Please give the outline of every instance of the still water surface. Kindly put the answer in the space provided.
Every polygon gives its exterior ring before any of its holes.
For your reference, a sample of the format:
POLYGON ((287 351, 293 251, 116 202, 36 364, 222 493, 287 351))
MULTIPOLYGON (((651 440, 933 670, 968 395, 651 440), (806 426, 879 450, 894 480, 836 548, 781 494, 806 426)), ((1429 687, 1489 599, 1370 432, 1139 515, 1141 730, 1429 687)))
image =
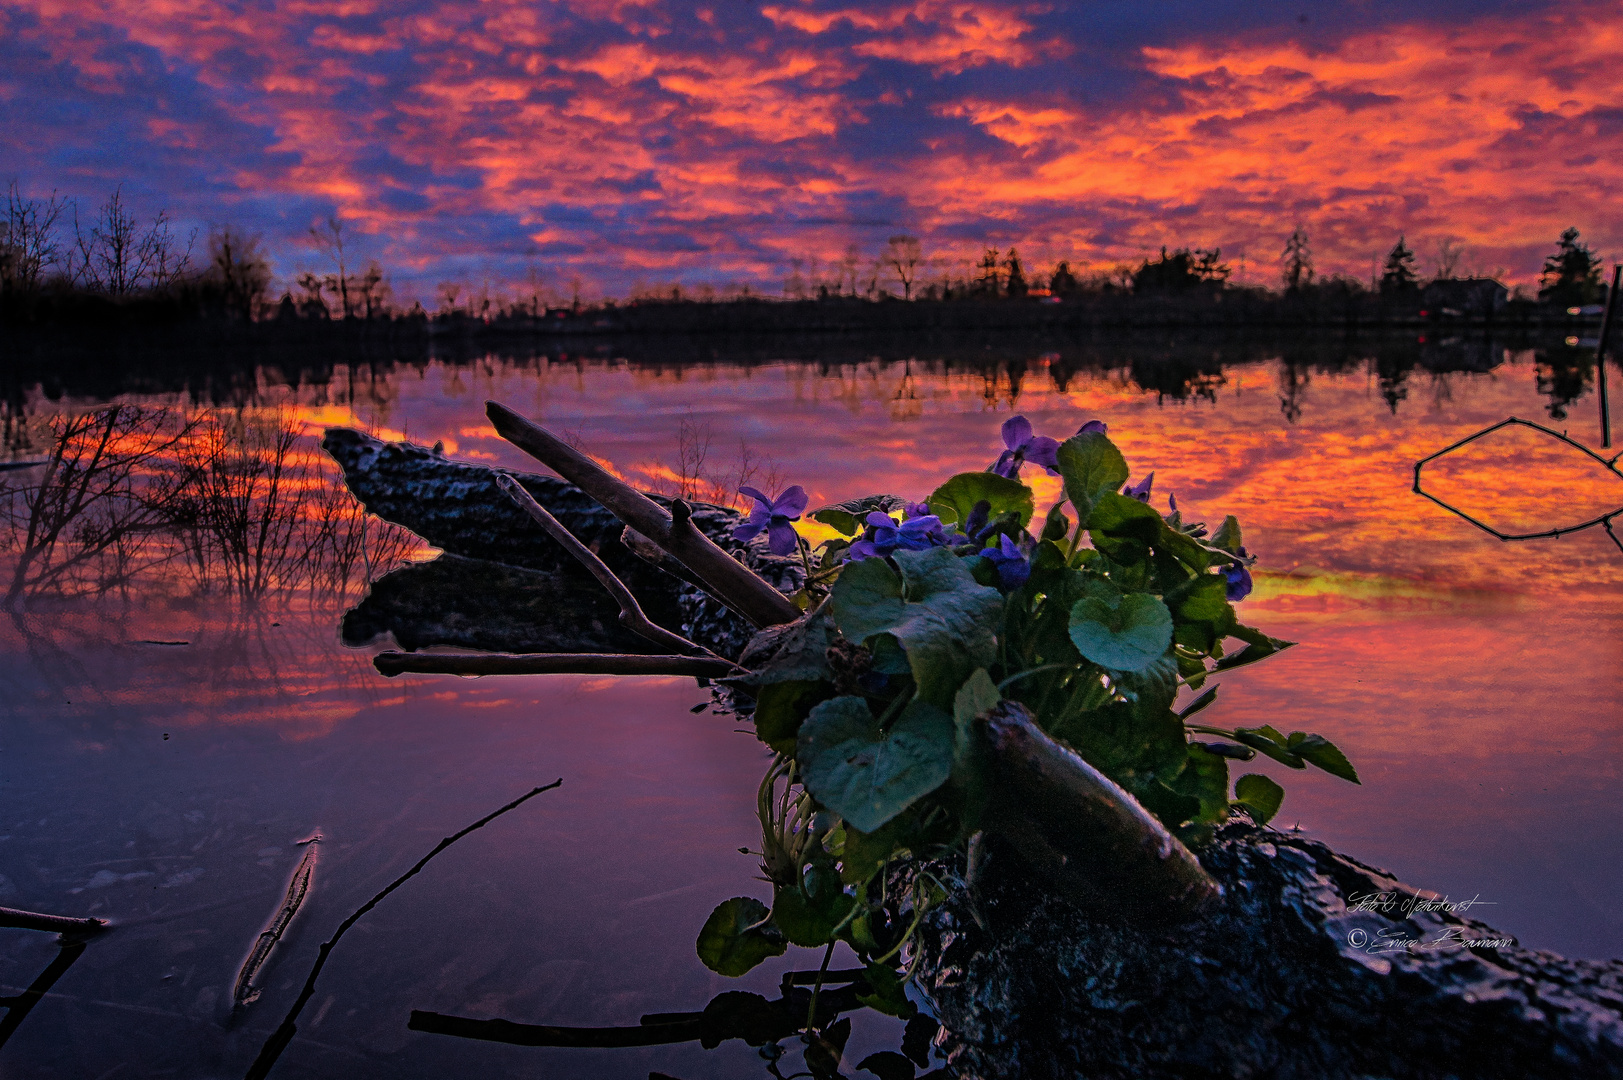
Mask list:
MULTIPOLYGON (((719 900, 771 894, 740 847, 757 845, 753 795, 767 756, 731 718, 689 710, 707 698, 689 679, 381 677, 337 636, 338 608, 301 602, 246 606, 139 579, 121 595, 70 603, 42 600, 0 624, 0 904, 114 919, 0 1053, 8 1077, 239 1076, 295 996, 319 945, 342 919, 446 836, 532 787, 562 777, 563 785, 461 841, 359 923, 336 950, 276 1076, 765 1076, 761 1060, 736 1041, 708 1055, 691 1046, 605 1052, 521 1049, 408 1032, 412 1008, 558 1025, 633 1025, 643 1013, 698 1009, 716 993, 741 987, 773 996, 781 972, 820 959, 800 949, 736 982, 711 975, 692 954, 695 933, 719 900), (265 995, 234 1022, 227 1015, 234 977, 314 832, 323 835, 311 898, 261 978, 265 995)), ((682 448, 708 443, 707 473, 723 479, 747 452, 766 477, 807 486, 814 506, 880 490, 920 498, 941 478, 991 461, 1000 423, 1016 411, 1061 438, 1090 418, 1105 419, 1136 475, 1155 469, 1156 503, 1214 523, 1236 513, 1262 573, 1242 615, 1300 647, 1227 677, 1210 722, 1317 731, 1339 744, 1359 769, 1363 786, 1254 761, 1287 787, 1278 826, 1299 828, 1415 884, 1483 904, 1472 912, 1533 946, 1591 958, 1623 955, 1623 835, 1615 826, 1623 742, 1623 555, 1599 529, 1555 540, 1503 545, 1412 493, 1413 461, 1510 414, 1544 421, 1594 443, 1591 398, 1555 381, 1543 356, 1484 345, 1478 371, 1391 371, 1353 347, 1331 363, 1295 363, 1255 352, 1176 366, 1126 342, 1068 360, 1066 349, 1009 347, 972 363, 901 354, 835 362, 814 358, 702 363, 551 355, 356 367, 313 381, 261 367, 237 397, 249 410, 288 410, 312 433, 337 424, 433 444, 462 459, 529 468, 483 421, 491 397, 563 430, 642 485, 676 484, 682 448)), ((1437 467, 1438 490, 1511 531, 1569 524, 1623 505, 1622 482, 1554 441, 1516 430, 1437 467)), ((1 930, 0 994, 25 987, 56 953, 49 935, 1 930)), ((895 1025, 859 1016, 846 1062, 895 1045, 895 1025)), ((24 395, 25 414, 87 408, 99 399, 24 395)), ((189 404, 192 394, 173 388, 122 400, 189 404)), ((1057 480, 1036 479, 1040 500, 1057 497, 1057 480)))

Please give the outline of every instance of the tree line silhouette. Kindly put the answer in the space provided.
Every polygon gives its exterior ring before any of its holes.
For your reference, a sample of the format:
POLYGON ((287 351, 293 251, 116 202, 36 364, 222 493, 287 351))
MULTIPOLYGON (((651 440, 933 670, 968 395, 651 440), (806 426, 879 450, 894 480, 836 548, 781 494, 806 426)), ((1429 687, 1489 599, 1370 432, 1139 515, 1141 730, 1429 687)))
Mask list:
MULTIPOLYGON (((1192 300, 1241 291, 1256 299, 1375 304, 1379 311, 1402 315, 1421 304, 1427 287, 1460 281, 1488 283, 1488 277, 1457 274, 1463 248, 1450 237, 1438 244, 1435 272, 1426 280, 1418 270, 1416 253, 1402 235, 1368 282, 1344 275, 1318 276, 1307 229, 1296 226, 1279 252, 1274 288, 1240 280, 1220 249, 1163 246, 1155 257, 1084 270, 1061 258, 1045 271, 1032 267, 1014 247, 987 246, 974 262, 928 256, 919 237, 898 233, 870 258, 852 244, 838 258, 793 257, 780 294, 750 287, 634 286, 627 297, 584 302, 579 277, 562 290, 547 287, 537 270, 508 288, 443 281, 433 310, 398 302, 387 271, 376 259, 357 256, 354 226, 335 214, 311 226, 305 240, 321 268, 302 270, 275 297, 271 267, 261 237, 227 225, 181 235, 163 210, 146 220, 132 212, 119 189, 86 216, 72 199, 26 196, 15 181, 8 184, 0 227, 0 320, 17 323, 213 321, 240 324, 277 322, 566 323, 572 327, 618 309, 656 304, 786 301, 1020 302, 1053 304, 1134 296, 1192 300)), ((1569 227, 1544 263, 1537 302, 1558 310, 1595 303, 1604 295, 1600 257, 1569 227)), ((1443 290, 1433 307, 1453 313, 1464 293, 1443 290)))

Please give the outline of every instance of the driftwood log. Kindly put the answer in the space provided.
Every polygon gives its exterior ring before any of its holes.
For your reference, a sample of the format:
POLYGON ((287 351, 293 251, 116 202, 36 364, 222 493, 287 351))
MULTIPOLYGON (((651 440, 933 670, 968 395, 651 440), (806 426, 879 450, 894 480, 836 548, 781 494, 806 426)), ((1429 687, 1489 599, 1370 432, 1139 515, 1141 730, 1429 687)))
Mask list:
MULTIPOLYGON (((1232 825, 1199 854, 1199 869, 1157 846, 1154 830, 1143 830, 1144 852, 1171 861, 1187 905, 1112 905, 1110 889, 1055 888, 1076 869, 1076 854, 1054 847, 1077 800, 1113 797, 1083 774, 1052 783, 1069 765, 1017 726, 989 731, 993 751, 1008 754, 1010 787, 1024 789, 1025 829, 1003 822, 976 845, 973 879, 926 919, 917 937, 919 982, 944 1022, 943 1046, 961 1076, 1207 1078, 1623 1077, 1623 962, 1576 961, 1524 948, 1482 924, 1405 900, 1429 895, 1302 836, 1232 825)), ((350 618, 365 630, 391 630, 402 645, 454 644, 593 652, 620 634, 617 606, 570 557, 500 492, 492 469, 449 461, 430 450, 332 430, 323 443, 343 467, 350 489, 376 514, 411 529, 448 553, 442 560, 385 577, 350 618), (448 589, 428 604, 377 601, 428 577, 471 580, 486 568, 500 584, 486 593, 510 614, 506 625, 465 609, 480 589, 448 589), (546 625, 545 603, 525 617, 510 619, 526 583, 595 604, 590 614, 560 613, 592 629, 571 647, 546 625)), ((662 558, 601 506, 561 480, 514 474, 517 481, 639 595, 651 619, 726 657, 741 657, 753 631, 748 622, 692 584, 696 577, 662 558)), ((720 508, 696 507, 690 521, 721 549, 786 593, 798 585, 797 567, 731 541, 736 515, 720 508)), ((568 659, 457 659, 439 654, 388 660, 402 670, 448 670, 462 663, 512 663, 512 670, 567 670, 568 659)), ((651 654, 652 643, 617 639, 610 649, 651 654)), ((1088 811, 1105 823, 1131 819, 1097 805, 1088 811)), ((648 657, 646 664, 712 662, 695 657, 648 657)), ((752 653, 783 632, 761 634, 752 653)))
POLYGON ((1614 1078, 1623 1076, 1623 962, 1573 960, 1519 946, 1485 924, 1405 898, 1431 896, 1304 836, 1232 823, 1198 854, 1225 894, 1195 919, 1165 927, 1089 914, 1057 900, 1008 848, 995 846, 974 890, 961 889, 920 926, 920 985, 939 1011, 948 1058, 964 1078, 1173 1078, 1266 1077, 1278 1080, 1445 1080, 1449 1078, 1614 1078))

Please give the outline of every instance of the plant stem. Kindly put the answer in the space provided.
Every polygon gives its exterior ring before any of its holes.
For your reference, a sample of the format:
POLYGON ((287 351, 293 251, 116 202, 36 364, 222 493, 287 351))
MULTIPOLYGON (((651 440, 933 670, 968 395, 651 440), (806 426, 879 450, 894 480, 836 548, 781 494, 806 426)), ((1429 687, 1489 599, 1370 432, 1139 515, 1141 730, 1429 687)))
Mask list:
POLYGON ((835 946, 836 942, 831 940, 828 945, 815 982, 809 1005, 806 1026, 806 1032, 809 1037, 815 1025, 815 1012, 818 998, 835 946))
POLYGON ((996 686, 1000 693, 1009 685, 1027 676, 1050 671, 1072 669, 1075 665, 1063 663, 1054 663, 1026 669, 1005 679, 996 686))

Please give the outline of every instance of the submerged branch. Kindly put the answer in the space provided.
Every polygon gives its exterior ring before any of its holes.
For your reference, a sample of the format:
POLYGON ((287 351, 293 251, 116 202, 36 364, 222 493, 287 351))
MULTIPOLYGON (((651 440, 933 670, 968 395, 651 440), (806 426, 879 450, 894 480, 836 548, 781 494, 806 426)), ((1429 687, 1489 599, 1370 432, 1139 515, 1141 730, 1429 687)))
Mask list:
POLYGON ((540 426, 496 402, 487 402, 487 414, 498 433, 595 499, 625 523, 675 557, 704 581, 706 589, 760 627, 795 621, 802 613, 778 590, 705 536, 687 520, 686 505, 678 501, 673 515, 540 426))
POLYGON ((374 667, 389 678, 403 673, 446 674, 465 676, 542 674, 635 675, 689 676, 700 678, 720 678, 736 673, 736 665, 719 657, 662 655, 569 653, 511 654, 434 654, 385 652, 373 657, 374 667))
POLYGON ((620 620, 624 626, 652 642, 690 654, 716 656, 713 652, 651 621, 646 615, 630 590, 594 552, 576 537, 509 475, 498 473, 495 478, 497 486, 597 578, 615 599, 621 609, 620 620))

